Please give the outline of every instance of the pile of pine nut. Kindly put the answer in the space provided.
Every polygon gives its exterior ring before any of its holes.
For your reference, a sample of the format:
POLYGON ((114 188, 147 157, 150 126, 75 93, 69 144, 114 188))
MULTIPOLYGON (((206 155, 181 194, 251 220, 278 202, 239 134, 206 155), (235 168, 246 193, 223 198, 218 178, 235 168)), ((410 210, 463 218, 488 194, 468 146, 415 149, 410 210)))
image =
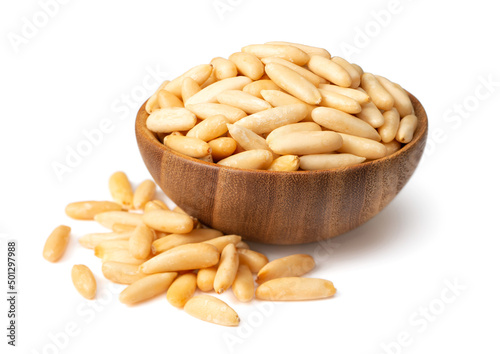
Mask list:
POLYGON ((197 65, 171 81, 164 81, 144 106, 148 114, 146 125, 169 149, 194 158, 236 168, 283 171, 333 169, 362 163, 390 155, 412 140, 417 126, 417 119, 409 95, 401 86, 383 77, 366 72, 359 66, 337 56, 332 57, 326 49, 288 42, 270 42, 265 44, 249 45, 226 58, 216 57, 208 64, 197 65))
MULTIPOLYGON (((226 303, 213 295, 205 294, 196 295, 197 291, 204 293, 214 292, 220 294, 230 289, 240 302, 249 302, 255 297, 259 300, 280 301, 308 300, 332 297, 337 291, 330 280, 300 277, 315 268, 315 261, 310 255, 296 254, 270 261, 264 254, 254 251, 237 235, 225 235, 220 231, 206 227, 177 207, 172 210, 163 202, 155 197, 157 188, 153 181, 145 180, 134 191, 126 174, 122 172, 116 172, 109 178, 109 189, 113 201, 87 201, 71 203, 65 209, 67 216, 79 220, 94 220, 112 232, 87 234, 79 238, 79 242, 83 247, 94 250, 94 255, 102 259, 102 275, 112 282, 127 285, 118 297, 121 302, 128 305, 139 303, 165 293, 169 303, 202 320, 225 326, 237 326, 240 320, 238 314, 226 303)), ((44 259, 56 263, 64 254, 69 242, 71 228, 62 224, 52 232, 46 241, 43 252, 44 259)), ((86 265, 78 264, 72 267, 71 276, 76 290, 85 298, 91 300, 95 298, 97 290, 96 280, 91 270, 86 265)))

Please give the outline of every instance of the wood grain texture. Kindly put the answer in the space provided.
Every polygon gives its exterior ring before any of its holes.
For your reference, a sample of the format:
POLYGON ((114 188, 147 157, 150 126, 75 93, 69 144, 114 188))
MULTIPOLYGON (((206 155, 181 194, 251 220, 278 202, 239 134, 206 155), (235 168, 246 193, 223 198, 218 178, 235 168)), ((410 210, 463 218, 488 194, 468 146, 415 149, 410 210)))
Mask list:
POLYGON ((345 168, 333 170, 288 172, 244 170, 220 166, 181 155, 166 148, 146 126, 147 113, 143 105, 138 113, 136 121, 136 138, 143 160, 155 181, 170 199, 191 215, 197 218, 203 223, 228 234, 238 234, 248 240, 271 244, 298 244, 318 241, 339 235, 355 228, 375 216, 392 200, 408 181, 419 163, 426 143, 428 124, 425 110, 417 99, 410 94, 419 122, 413 140, 396 153, 381 159, 345 168))

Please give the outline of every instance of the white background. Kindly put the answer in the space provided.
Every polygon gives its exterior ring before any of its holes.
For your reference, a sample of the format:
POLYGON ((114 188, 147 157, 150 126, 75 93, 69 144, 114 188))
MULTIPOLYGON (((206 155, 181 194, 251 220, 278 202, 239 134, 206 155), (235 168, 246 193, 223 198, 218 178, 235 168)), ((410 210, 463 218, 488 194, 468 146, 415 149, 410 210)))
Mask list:
MULTIPOLYGON (((43 9, 45 1, 17 1, 2 1, 0 12, 1 34, 0 96, 1 100, 0 159, 0 232, 2 239, 0 275, 2 295, 6 287, 5 240, 18 239, 18 347, 8 353, 123 353, 180 351, 192 353, 320 352, 337 353, 499 353, 500 307, 498 205, 499 194, 498 179, 500 69, 498 14, 489 1, 299 1, 230 0, 180 1, 72 1, 43 9), (171 79, 199 63, 207 63, 215 56, 226 57, 243 46, 273 40, 286 40, 325 47, 334 55, 344 56, 367 70, 391 78, 419 98, 428 113, 430 125, 427 151, 414 176, 394 201, 375 218, 356 230, 325 243, 290 247, 251 245, 272 259, 294 253, 311 253, 319 265, 309 276, 331 279, 339 290, 335 297, 324 301, 268 304, 260 303, 238 304, 230 292, 222 297, 236 308, 242 320, 239 328, 222 327, 199 321, 169 305, 164 296, 130 309, 118 302, 117 296, 122 287, 113 287, 101 276, 99 260, 77 244, 77 238, 87 232, 102 230, 95 224, 71 220, 64 215, 64 206, 71 201, 108 198, 107 180, 112 171, 125 170, 135 186, 149 176, 136 146, 133 126, 136 111, 156 84, 151 73, 171 79), (59 224, 72 225, 74 235, 64 259, 55 265, 40 256, 47 235, 59 224), (87 303, 71 285, 70 270, 74 263, 86 263, 95 273, 99 284, 98 300, 87 303), (65 164, 69 150, 87 144, 85 134, 108 122, 112 128, 59 178, 53 164, 65 164)), ((0 351, 5 354, 7 317, 6 301, 0 300, 0 351)))

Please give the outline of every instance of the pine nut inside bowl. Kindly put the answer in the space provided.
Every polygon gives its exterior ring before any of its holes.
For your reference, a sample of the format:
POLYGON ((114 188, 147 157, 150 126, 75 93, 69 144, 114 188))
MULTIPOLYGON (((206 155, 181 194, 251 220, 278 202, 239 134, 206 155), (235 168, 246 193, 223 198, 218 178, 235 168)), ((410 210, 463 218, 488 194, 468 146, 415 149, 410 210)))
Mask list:
POLYGON ((401 190, 415 170, 424 150, 427 134, 427 118, 424 108, 415 97, 384 77, 365 73, 357 66, 337 57, 330 59, 323 49, 280 42, 244 47, 240 55, 231 55, 229 59, 215 58, 210 65, 200 65, 162 86, 139 110, 136 121, 136 138, 143 160, 158 185, 178 206, 201 222, 227 234, 237 234, 248 240, 272 244, 299 244, 317 241, 339 235, 359 226, 380 212, 401 190), (256 60, 242 60, 248 56, 256 60))

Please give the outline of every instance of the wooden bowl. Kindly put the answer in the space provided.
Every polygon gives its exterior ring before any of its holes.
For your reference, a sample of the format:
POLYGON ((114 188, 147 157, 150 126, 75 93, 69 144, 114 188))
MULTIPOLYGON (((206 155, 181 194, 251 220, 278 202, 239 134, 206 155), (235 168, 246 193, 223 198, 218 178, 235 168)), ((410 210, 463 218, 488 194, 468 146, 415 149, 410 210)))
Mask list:
POLYGON ((247 240, 270 244, 297 244, 313 242, 339 235, 355 228, 369 220, 382 210, 397 194, 407 182, 415 170, 421 158, 426 143, 428 124, 426 113, 419 101, 410 94, 419 122, 413 140, 398 151, 388 157, 345 168, 330 170, 286 172, 237 169, 201 161, 180 154, 166 148, 146 126, 147 113, 143 104, 136 118, 136 138, 143 159, 152 177, 169 198, 188 213, 205 224, 228 234, 239 234, 247 240))

